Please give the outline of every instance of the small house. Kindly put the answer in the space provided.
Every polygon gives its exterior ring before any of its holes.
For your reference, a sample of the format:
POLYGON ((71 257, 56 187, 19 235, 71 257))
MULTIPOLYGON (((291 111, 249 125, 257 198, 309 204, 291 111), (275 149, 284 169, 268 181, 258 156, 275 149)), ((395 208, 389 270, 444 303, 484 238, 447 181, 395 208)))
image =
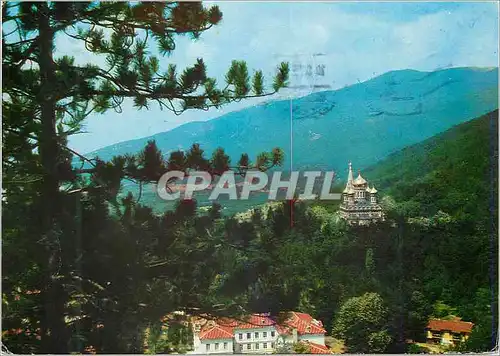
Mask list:
POLYGON ((427 328, 427 342, 429 343, 453 346, 461 342, 464 342, 469 336, 472 330, 474 324, 470 322, 466 322, 457 317, 445 320, 443 319, 430 319, 427 328))

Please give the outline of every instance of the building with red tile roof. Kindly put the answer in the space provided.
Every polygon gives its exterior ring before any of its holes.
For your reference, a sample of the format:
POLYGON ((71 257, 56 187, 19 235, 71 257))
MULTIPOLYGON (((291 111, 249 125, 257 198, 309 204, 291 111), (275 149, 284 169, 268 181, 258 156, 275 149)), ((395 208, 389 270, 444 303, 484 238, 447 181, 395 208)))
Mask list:
POLYGON ((307 341, 302 341, 300 342, 306 344, 309 348, 309 353, 312 354, 330 354, 332 353, 330 349, 327 346, 314 343, 307 341))
POLYGON ((309 314, 296 312, 291 312, 289 318, 285 321, 285 325, 289 328, 296 328, 299 335, 314 334, 325 334, 326 332, 321 321, 317 320, 313 318, 309 314))
POLYGON ((233 353, 272 353, 278 348, 285 345, 289 345, 299 342, 306 342, 310 347, 312 353, 330 353, 325 344, 324 336, 326 332, 321 321, 315 319, 307 313, 291 312, 274 318, 267 314, 253 314, 240 320, 224 318, 216 320, 206 320, 199 318, 193 321, 194 335, 194 354, 233 353))
POLYGON ((449 319, 430 319, 427 328, 427 338, 429 343, 439 343, 445 345, 453 345, 466 340, 472 331, 474 324, 470 322, 466 322, 457 317, 453 317, 449 319))
POLYGON ((215 325, 214 327, 207 329, 200 333, 199 338, 202 340, 223 339, 231 339, 233 338, 233 334, 232 329, 226 327, 222 327, 218 325, 215 325))

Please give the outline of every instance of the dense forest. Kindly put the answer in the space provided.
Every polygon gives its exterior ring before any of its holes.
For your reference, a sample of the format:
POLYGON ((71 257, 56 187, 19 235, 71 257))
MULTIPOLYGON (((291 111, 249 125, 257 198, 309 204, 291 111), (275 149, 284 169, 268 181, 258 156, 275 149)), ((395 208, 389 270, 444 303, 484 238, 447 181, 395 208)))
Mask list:
MULTIPOLYGON (((424 329, 430 316, 443 317, 453 314, 476 323, 468 343, 459 346, 461 350, 486 351, 494 346, 496 327, 497 263, 496 204, 486 186, 496 191, 495 171, 496 137, 490 134, 496 128, 497 112, 493 112, 400 153, 381 163, 368 173, 382 177, 389 171, 399 180, 380 180, 380 186, 388 187, 383 202, 387 217, 385 222, 366 227, 349 227, 336 216, 335 210, 318 202, 282 202, 253 210, 243 218, 222 218, 217 204, 203 214, 198 214, 195 201, 181 201, 175 210, 156 216, 150 208, 136 204, 132 196, 125 199, 119 216, 112 215, 102 195, 89 195, 81 206, 75 203, 73 213, 81 219, 81 239, 64 249, 80 253, 77 267, 80 275, 67 281, 66 305, 73 349, 82 351, 90 346, 99 352, 143 352, 146 339, 149 349, 158 352, 187 351, 189 343, 185 335, 181 342, 176 331, 166 341, 152 331, 159 328, 166 313, 177 309, 192 313, 214 315, 237 315, 247 312, 270 312, 277 315, 283 310, 302 310, 322 320, 332 335, 345 340, 347 352, 408 352, 408 340, 425 341, 424 329), (384 307, 378 320, 354 332, 342 327, 344 318, 362 318, 363 313, 372 313, 370 297, 384 307), (354 308, 349 315, 349 304, 362 303, 366 308, 354 308), (460 162, 470 173, 465 175, 456 162, 460 162), (469 189, 460 196, 455 193, 464 186, 469 189), (427 191, 432 194, 432 201, 424 200, 427 191)), ((39 288, 35 267, 18 268, 27 262, 28 247, 17 245, 17 240, 5 239, 3 247, 10 252, 4 256, 4 289, 13 288, 12 295, 4 294, 4 326, 10 330, 23 329, 22 333, 4 335, 5 342, 24 352, 37 350, 36 321, 42 311, 37 308, 39 295, 28 291, 39 288)), ((168 330, 178 330, 180 321, 170 320, 166 322, 168 330)))

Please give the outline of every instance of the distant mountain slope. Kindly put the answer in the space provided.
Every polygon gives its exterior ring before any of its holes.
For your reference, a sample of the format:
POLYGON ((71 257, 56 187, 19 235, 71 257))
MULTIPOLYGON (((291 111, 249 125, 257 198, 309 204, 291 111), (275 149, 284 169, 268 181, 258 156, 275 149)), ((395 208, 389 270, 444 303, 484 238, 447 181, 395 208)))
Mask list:
MULTIPOLYGON (((452 126, 498 108, 498 69, 454 68, 427 73, 411 70, 403 70, 390 72, 365 82, 338 90, 315 93, 293 101, 293 169, 317 168, 345 170, 346 162, 351 159, 357 168, 363 168, 371 165, 405 146, 419 142, 447 129, 452 126)), ((277 146, 284 149, 288 160, 290 156, 290 101, 284 100, 270 102, 228 114, 206 122, 189 123, 169 131, 145 138, 123 142, 92 152, 90 156, 97 155, 103 159, 110 159, 113 155, 139 152, 148 140, 154 139, 165 154, 172 150, 188 148, 194 142, 200 143, 208 154, 217 147, 222 146, 230 156, 236 159, 244 151, 252 156, 277 146)))
POLYGON ((498 199, 498 109, 478 118, 456 126, 443 133, 393 154, 363 173, 384 194, 388 194, 394 197, 396 201, 403 204, 409 215, 430 216, 441 210, 460 218, 481 221, 487 226, 490 218, 496 215, 498 199))

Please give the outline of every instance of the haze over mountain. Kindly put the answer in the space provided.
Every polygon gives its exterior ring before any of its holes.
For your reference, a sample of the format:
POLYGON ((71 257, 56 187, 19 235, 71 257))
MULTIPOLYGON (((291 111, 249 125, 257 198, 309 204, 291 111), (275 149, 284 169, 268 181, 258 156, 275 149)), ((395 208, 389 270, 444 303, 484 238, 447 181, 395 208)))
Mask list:
POLYGON ((422 141, 457 124, 467 121, 498 108, 498 68, 454 68, 430 72, 407 70, 392 71, 365 82, 334 91, 317 92, 298 99, 274 101, 227 114, 209 121, 188 123, 169 131, 140 139, 122 142, 93 152, 87 156, 97 156, 108 161, 114 155, 139 152, 149 140, 154 140, 165 155, 173 150, 186 149, 194 143, 199 143, 208 155, 217 147, 223 147, 235 161, 245 151, 254 159, 258 153, 280 147, 286 152, 285 168, 290 167, 290 152, 291 132, 293 140, 293 169, 311 168, 345 170, 347 161, 352 160, 357 170, 371 165, 403 147, 422 141), (293 108, 291 117, 289 107, 293 108))

